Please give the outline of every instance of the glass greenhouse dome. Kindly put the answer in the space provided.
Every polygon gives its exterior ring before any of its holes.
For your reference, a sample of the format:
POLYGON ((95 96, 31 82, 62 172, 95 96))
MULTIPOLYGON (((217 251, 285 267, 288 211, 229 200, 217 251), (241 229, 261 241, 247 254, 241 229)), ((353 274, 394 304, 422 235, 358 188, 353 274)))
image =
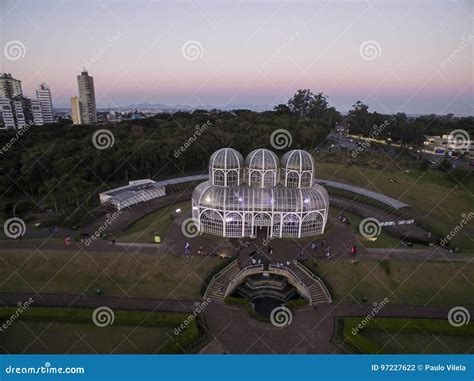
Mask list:
POLYGON ((283 156, 281 163, 274 153, 266 149, 259 149, 251 152, 244 161, 241 154, 230 148, 224 148, 215 152, 210 158, 209 171, 209 180, 198 185, 193 192, 192 201, 192 213, 194 222, 201 232, 227 237, 255 237, 259 229, 266 229, 267 236, 276 238, 289 237, 297 238, 322 234, 326 226, 329 204, 328 192, 321 186, 313 183, 314 177, 314 161, 310 154, 301 150, 293 150, 283 156))

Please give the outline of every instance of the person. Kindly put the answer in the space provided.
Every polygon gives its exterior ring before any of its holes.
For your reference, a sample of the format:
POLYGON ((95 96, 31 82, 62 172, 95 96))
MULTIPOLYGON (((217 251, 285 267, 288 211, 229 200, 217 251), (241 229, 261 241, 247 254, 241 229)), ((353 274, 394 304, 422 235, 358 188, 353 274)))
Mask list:
POLYGON ((298 255, 298 257, 300 260, 304 260, 304 251, 305 250, 301 249, 298 255))
POLYGON ((111 242, 114 247, 116 243, 116 240, 114 239, 112 239, 111 242))
POLYGON ((188 241, 185 245, 185 255, 189 255, 190 253, 191 246, 189 242, 188 241))
POLYGON ((317 246, 316 242, 314 239, 311 243, 311 249, 315 252, 316 252, 317 246))
POLYGON ((323 249, 326 245, 326 242, 323 238, 321 245, 323 249))
POLYGON ((272 255, 273 249, 271 245, 269 243, 267 250, 268 254, 271 255, 272 255))
POLYGON ((329 245, 326 250, 326 258, 329 260, 331 257, 329 245))
POLYGON ((198 253, 198 256, 202 256, 204 254, 203 249, 202 245, 201 247, 200 245, 199 248, 197 255, 198 253))
POLYGON ((356 245, 352 245, 351 249, 351 253, 354 257, 357 253, 357 249, 356 245))

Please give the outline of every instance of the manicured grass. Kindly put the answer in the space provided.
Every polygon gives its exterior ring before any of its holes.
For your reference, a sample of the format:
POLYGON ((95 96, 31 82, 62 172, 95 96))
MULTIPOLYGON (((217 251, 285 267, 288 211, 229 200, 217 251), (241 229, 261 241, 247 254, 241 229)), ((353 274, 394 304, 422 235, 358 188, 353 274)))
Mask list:
MULTIPOLYGON (((380 234, 375 241, 368 240, 360 234, 359 229, 359 225, 362 220, 362 218, 350 212, 344 211, 343 214, 349 219, 350 223, 349 227, 361 245, 367 248, 403 248, 404 250, 415 249, 423 249, 429 247, 425 245, 415 244, 411 247, 407 247, 402 245, 402 241, 395 237, 382 230, 380 234)), ((329 228, 331 228, 332 224, 331 222, 338 223, 337 219, 340 209, 332 207, 330 207, 329 212, 329 228)))
POLYGON ((88 255, 83 252, 74 253, 63 251, 42 251, 42 255, 37 253, 33 254, 27 250, 1 250, 0 255, 0 276, 1 292, 32 292, 78 294, 94 295, 97 288, 102 288, 104 296, 144 297, 162 299, 171 297, 187 300, 201 300, 200 290, 202 284, 209 274, 221 263, 222 259, 214 257, 177 257, 173 255, 132 254, 125 252, 94 252, 88 255))
POLYGON ((342 302, 353 303, 354 299, 360 302, 379 302, 387 297, 392 304, 446 305, 474 305, 472 294, 473 287, 470 279, 474 279, 474 266, 464 262, 439 262, 391 261, 387 260, 375 261, 362 260, 358 263, 352 264, 350 259, 337 259, 332 261, 322 260, 309 261, 305 264, 321 278, 329 288, 332 297, 335 302, 342 302))
POLYGON ((360 324, 364 317, 345 317, 344 321, 343 336, 347 344, 356 352, 369 353, 471 353, 474 342, 474 324, 469 324, 459 327, 453 327, 447 320, 431 319, 397 318, 382 318, 378 317, 366 321, 366 325, 354 335, 352 329, 360 324))
MULTIPOLYGON (((461 185, 456 185, 446 174, 439 171, 431 170, 424 172, 411 168, 409 173, 402 171, 386 171, 346 165, 320 162, 317 166, 317 177, 346 183, 382 193, 405 202, 420 212, 429 222, 432 230, 442 236, 448 234, 462 219, 462 213, 468 213, 472 211, 474 186, 472 181, 461 185)), ((471 238, 474 234, 474 223, 469 223, 453 238, 452 243, 467 252, 474 252, 474 249, 471 238)))
MULTIPOLYGON (((131 311, 114 311, 114 323, 105 327, 97 327, 93 322, 92 317, 93 309, 77 308, 57 308, 29 307, 21 313, 11 325, 2 332, 4 339, 4 347, 11 353, 181 353, 198 341, 201 335, 198 329, 196 320, 192 320, 180 334, 176 335, 172 332, 189 317, 186 313, 131 311)), ((15 314, 17 309, 12 307, 2 307, 0 311, 0 318, 5 321, 15 314)))
POLYGON ((158 232, 163 240, 166 235, 166 233, 173 223, 174 218, 171 218, 171 214, 175 215, 175 210, 180 208, 182 212, 180 213, 185 213, 191 210, 191 201, 186 201, 180 203, 169 205, 163 208, 158 209, 140 219, 134 223, 125 231, 118 236, 119 240, 125 242, 129 242, 150 243, 154 242, 154 236, 155 232, 158 232))

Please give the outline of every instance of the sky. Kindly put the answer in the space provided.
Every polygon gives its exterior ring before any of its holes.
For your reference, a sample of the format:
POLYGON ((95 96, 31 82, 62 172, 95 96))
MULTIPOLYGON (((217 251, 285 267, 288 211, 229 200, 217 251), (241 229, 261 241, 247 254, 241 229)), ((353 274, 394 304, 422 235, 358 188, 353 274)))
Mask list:
POLYGON ((0 71, 12 73, 15 78, 22 80, 23 92, 31 98, 39 83, 46 82, 50 86, 55 107, 67 107, 71 96, 78 95, 76 75, 85 67, 94 78, 97 104, 101 107, 146 103, 203 105, 252 104, 284 104, 299 88, 308 88, 317 93, 321 92, 329 97, 329 103, 340 111, 347 111, 358 99, 369 105, 369 109, 383 113, 440 114, 473 115, 474 105, 474 1, 301 1, 236 1, 54 0, 0 0, 0 40, 3 52, 0 71))

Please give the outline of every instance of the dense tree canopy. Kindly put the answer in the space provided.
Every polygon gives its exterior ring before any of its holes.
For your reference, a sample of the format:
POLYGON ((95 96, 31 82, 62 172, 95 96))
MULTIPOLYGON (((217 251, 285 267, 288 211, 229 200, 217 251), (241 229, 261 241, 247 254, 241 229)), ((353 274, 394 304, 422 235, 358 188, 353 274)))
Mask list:
POLYGON ((206 171, 209 157, 216 150, 225 146, 233 147, 245 155, 255 148, 266 147, 281 155, 290 149, 301 148, 311 151, 320 145, 334 126, 339 123, 346 124, 352 132, 369 135, 374 127, 388 121, 388 125, 380 132, 384 137, 410 144, 422 144, 424 134, 441 134, 457 128, 472 129, 473 118, 461 118, 430 116, 411 118, 404 114, 384 115, 369 112, 368 107, 361 102, 356 102, 352 110, 344 117, 328 104, 326 96, 321 93, 315 94, 308 90, 299 90, 287 105, 279 105, 272 111, 258 113, 247 110, 236 110, 229 112, 198 110, 191 112, 164 113, 148 119, 110 124, 73 126, 65 122, 37 127, 32 127, 20 136, 16 130, 1 131, 0 136, 0 146, 5 147, 0 153, 0 189, 3 216, 10 215, 13 207, 20 200, 24 200, 35 206, 50 207, 60 220, 78 224, 98 203, 98 192, 123 184, 130 180, 143 178, 162 179, 206 171), (99 129, 107 129, 113 133, 114 143, 110 148, 100 150, 93 146, 92 136, 99 129), (285 129, 291 134, 292 145, 279 151, 272 147, 270 137, 278 129, 285 129))

